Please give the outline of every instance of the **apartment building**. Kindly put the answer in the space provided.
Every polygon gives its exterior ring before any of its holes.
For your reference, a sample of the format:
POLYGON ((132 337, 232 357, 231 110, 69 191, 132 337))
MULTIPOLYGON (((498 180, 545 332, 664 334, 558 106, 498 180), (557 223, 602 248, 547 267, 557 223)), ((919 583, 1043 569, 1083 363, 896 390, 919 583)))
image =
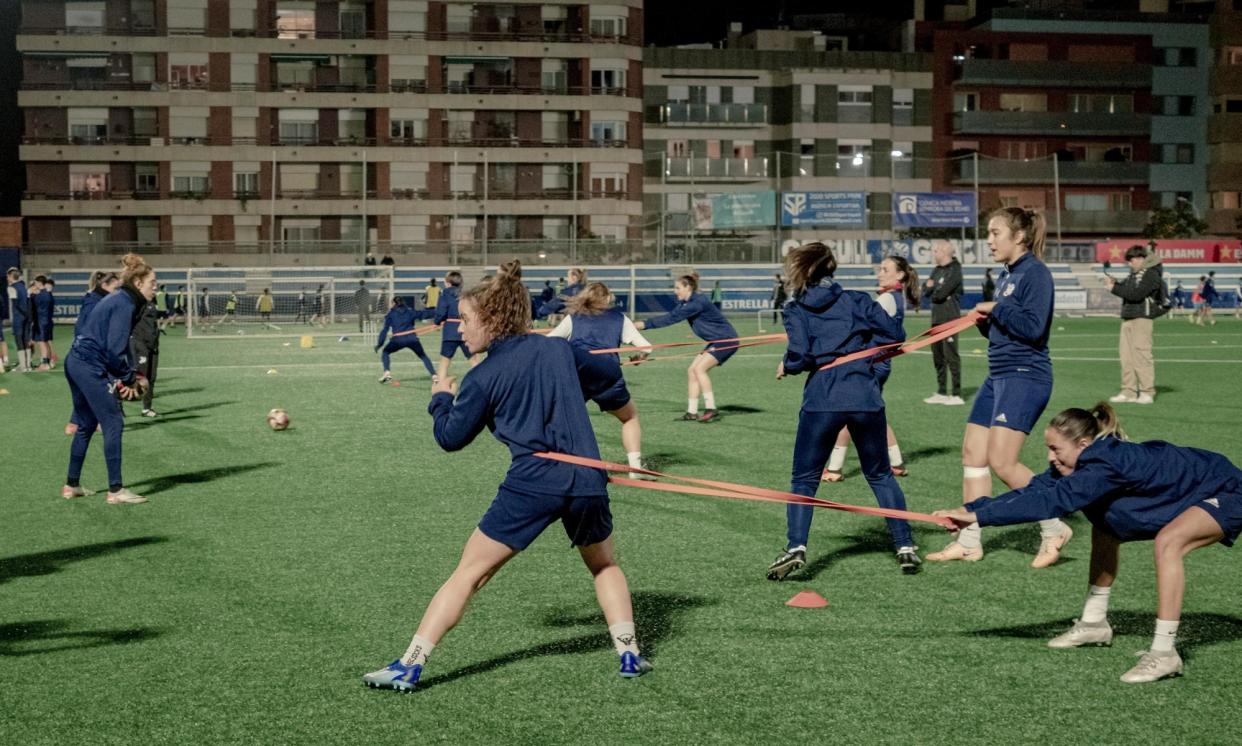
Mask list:
POLYGON ((648 234, 669 243, 742 237, 758 248, 757 258, 765 245, 775 248, 790 240, 865 240, 891 237, 891 196, 894 191, 929 191, 932 173, 932 72, 930 55, 830 50, 833 41, 813 32, 765 31, 731 39, 726 48, 655 48, 645 50, 643 75, 646 134, 645 222, 648 234), (827 216, 818 222, 782 220, 779 195, 791 193, 860 193, 866 204, 855 213, 827 216), (707 220, 702 205, 722 195, 747 195, 760 214, 744 218, 707 220))
POLYGON ((278 251, 353 254, 363 250, 428 253, 463 261, 491 241, 494 249, 591 237, 621 241, 642 234, 642 0, 466 2, 425 0, 23 0, 19 45, 24 69, 19 99, 25 126, 21 151, 28 182, 22 206, 30 247, 43 250, 170 245, 178 252, 278 251))

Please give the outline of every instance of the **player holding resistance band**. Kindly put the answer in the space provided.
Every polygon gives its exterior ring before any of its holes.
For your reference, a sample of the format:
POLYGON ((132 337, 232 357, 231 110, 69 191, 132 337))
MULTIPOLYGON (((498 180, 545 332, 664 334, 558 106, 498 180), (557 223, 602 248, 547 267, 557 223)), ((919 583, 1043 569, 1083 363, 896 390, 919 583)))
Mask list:
POLYGON ((1106 616, 1110 593, 1118 572, 1120 543, 1153 538, 1158 596, 1154 638, 1149 649, 1121 679, 1125 683, 1146 683, 1182 673, 1182 661, 1174 646, 1185 592, 1184 557, 1191 551, 1217 543, 1232 546, 1242 531, 1242 471, 1221 454, 1157 441, 1127 442, 1111 407, 1102 401, 1089 411, 1077 408, 1066 409, 1053 418, 1044 433, 1050 468, 1022 488, 992 498, 983 497, 958 508, 934 513, 964 525, 1009 525, 1060 516, 1081 510, 1093 526, 1088 595, 1081 615, 1070 630, 1050 640, 1047 646, 1058 649, 1111 644, 1113 633, 1106 616))
MULTIPOLYGON (((777 380, 789 375, 807 372, 794 451, 790 492, 814 498, 832 446, 842 428, 847 428, 856 445, 863 473, 881 508, 906 510, 905 497, 892 472, 886 448, 886 416, 877 373, 870 360, 861 360, 820 371, 820 367, 838 357, 877 345, 904 341, 905 335, 901 322, 863 292, 845 290, 832 279, 838 265, 830 249, 821 243, 812 243, 790 251, 785 260, 785 272, 792 299, 783 309, 789 345, 776 373, 777 380)), ((780 580, 805 565, 806 549, 814 507, 794 504, 787 506, 787 547, 767 569, 767 579, 780 580)), ((887 523, 901 570, 908 575, 918 573, 921 564, 907 520, 888 518, 887 523)))
POLYGON ((421 361, 434 382, 438 377, 436 370, 426 353, 418 337, 414 332, 416 321, 434 316, 434 310, 418 311, 406 305, 403 297, 395 296, 392 301, 391 308, 384 318, 384 325, 379 334, 374 350, 378 352, 382 349, 381 358, 383 373, 378 382, 386 383, 392 380, 390 369, 390 354, 403 349, 411 349, 421 361), (391 340, 384 344, 390 329, 393 333, 391 340))
POLYGON ((461 336, 472 350, 487 351, 487 357, 463 379, 459 395, 453 400, 454 379, 444 377, 433 386, 429 411, 434 419, 434 437, 445 451, 461 450, 486 428, 509 447, 513 460, 494 500, 466 544, 458 566, 432 599, 405 654, 387 667, 363 676, 368 686, 412 691, 434 647, 460 620, 469 601, 503 566, 558 519, 594 578, 596 594, 620 660, 620 676, 632 679, 652 670, 638 649, 628 583, 614 558, 611 515, 603 471, 535 457, 535 453, 554 452, 599 459, 599 452, 583 399, 572 348, 566 341, 528 333, 531 317, 529 294, 520 279, 520 263, 515 263, 461 295, 459 310, 461 336))
MULTIPOLYGON (((998 301, 979 303, 974 310, 987 315, 976 324, 988 340, 989 374, 976 395, 963 438, 963 503, 967 503, 992 492, 992 470, 1012 491, 1027 486, 1034 473, 1019 461, 1020 448, 1046 408, 1053 388, 1053 372, 1048 350, 1055 294, 1051 273, 1042 261, 1046 223, 1043 214, 1011 206, 993 211, 988 222, 988 243, 994 260, 1006 264, 995 291, 998 301)), ((1055 563, 1072 534, 1070 527, 1057 518, 1040 521, 1041 544, 1030 566, 1041 569, 1055 563)), ((927 555, 928 561, 979 560, 984 556, 979 526, 968 526, 943 550, 927 555)))
POLYGON ((706 294, 698 293, 698 279, 692 275, 683 275, 674 282, 674 293, 679 303, 670 313, 636 323, 637 330, 658 329, 683 321, 688 321, 694 334, 709 343, 699 355, 695 356, 688 369, 688 410, 680 419, 684 421, 711 422, 719 417, 709 372, 714 367, 722 366, 737 350, 738 342, 711 343, 715 340, 728 340, 738 337, 737 332, 706 294), (698 399, 701 391, 704 403, 704 414, 698 416, 698 399))
MULTIPOLYGON (((602 283, 594 282, 568 300, 565 307, 567 314, 547 336, 568 339, 573 346, 584 396, 621 422, 621 434, 629 465, 641 469, 641 428, 636 407, 626 386, 618 353, 590 354, 591 350, 608 350, 618 348, 623 344, 646 347, 650 344, 635 327, 632 321, 614 306, 614 299, 608 287, 602 283)), ((630 478, 643 478, 641 474, 633 473, 630 478)), ((644 351, 637 358, 644 358, 648 355, 644 351)))

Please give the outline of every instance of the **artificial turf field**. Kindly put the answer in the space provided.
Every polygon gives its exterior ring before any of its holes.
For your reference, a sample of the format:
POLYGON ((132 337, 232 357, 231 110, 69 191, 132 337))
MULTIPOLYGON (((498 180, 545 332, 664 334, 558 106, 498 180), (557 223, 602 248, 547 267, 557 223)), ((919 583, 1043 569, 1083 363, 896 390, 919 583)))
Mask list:
MULTIPOLYGON (((1069 519, 1077 535, 1050 570, 1027 568, 1039 541, 1035 526, 987 530, 983 563, 930 564, 915 578, 898 572, 881 519, 818 511, 805 570, 780 584, 765 580, 763 571, 784 543, 783 506, 613 487, 617 551, 634 596, 640 640, 657 669, 640 680, 621 680, 587 571, 556 525, 479 593, 461 625, 438 646, 417 693, 366 690, 359 678, 402 654, 426 603, 450 571, 507 467, 508 451, 486 433, 464 451, 446 455, 432 439, 427 376, 410 352, 393 356, 400 387, 380 386, 372 340, 319 338, 315 350, 247 336, 186 341, 176 329, 163 342, 156 405, 163 417, 145 421, 131 403, 125 435, 125 482, 152 500, 141 506, 108 506, 100 496, 70 501, 58 497, 69 450, 63 427, 71 406, 63 373, 0 375, 0 464, 0 743, 902 743, 1226 743, 1234 740, 1242 649, 1242 557, 1217 545, 1187 559, 1188 591, 1179 642, 1188 675, 1152 685, 1122 685, 1118 679, 1150 641, 1156 600, 1150 542, 1126 545, 1112 601, 1113 647, 1053 652, 1043 644, 1079 613, 1086 589, 1090 527, 1079 515, 1069 519), (783 602, 807 588, 830 600, 825 609, 789 609, 783 602), (286 432, 269 431, 264 414, 277 405, 289 410, 294 425, 286 432)), ((744 349, 712 377, 725 418, 710 424, 674 422, 685 406, 685 359, 626 369, 644 426, 644 453, 657 469, 787 490, 801 379, 772 380, 780 346, 744 349)), ((1225 319, 1208 329, 1166 319, 1156 322, 1158 403, 1119 409, 1131 436, 1211 448, 1241 462, 1242 322, 1225 319)), ((922 405, 935 383, 929 355, 898 359, 884 396, 912 474, 900 481, 912 510, 927 511, 960 503, 959 445, 967 408, 922 405)), ((1118 391, 1116 319, 1058 319, 1052 340, 1057 384, 1044 421, 1066 406, 1086 406, 1118 391)), ((851 452, 844 482, 821 488, 820 497, 874 506, 851 452)), ((967 394, 985 377, 984 342, 972 332, 961 338, 967 394)), ((624 461, 617 422, 590 409, 605 459, 624 461)), ((89 453, 83 485, 106 490, 101 437, 89 453)), ((923 554, 947 542, 942 529, 915 525, 923 554)), ((1028 441, 1022 460, 1041 471, 1045 453, 1037 436, 1028 441)), ((685 325, 653 333, 652 342, 687 341, 685 325)), ((738 320, 740 334, 754 333, 753 316, 738 320)), ((912 333, 927 327, 925 316, 907 319, 912 333)))

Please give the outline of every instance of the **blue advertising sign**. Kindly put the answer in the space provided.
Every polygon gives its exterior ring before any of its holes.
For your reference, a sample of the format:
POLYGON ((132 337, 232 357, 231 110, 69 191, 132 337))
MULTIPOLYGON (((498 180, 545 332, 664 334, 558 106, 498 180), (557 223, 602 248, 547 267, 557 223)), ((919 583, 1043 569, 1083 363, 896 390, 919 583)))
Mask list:
POLYGON ((781 205, 781 226, 859 226, 865 223, 866 200, 865 193, 861 191, 849 192, 791 192, 782 194, 781 205))
POLYGON ((775 224, 775 192, 754 192, 748 193, 714 194, 697 194, 693 196, 692 203, 693 224, 696 230, 708 230, 744 227, 771 226, 775 224))
POLYGON ((894 212, 894 225, 899 226, 930 227, 973 227, 977 218, 977 210, 974 192, 924 193, 896 192, 894 196, 896 208, 894 212))

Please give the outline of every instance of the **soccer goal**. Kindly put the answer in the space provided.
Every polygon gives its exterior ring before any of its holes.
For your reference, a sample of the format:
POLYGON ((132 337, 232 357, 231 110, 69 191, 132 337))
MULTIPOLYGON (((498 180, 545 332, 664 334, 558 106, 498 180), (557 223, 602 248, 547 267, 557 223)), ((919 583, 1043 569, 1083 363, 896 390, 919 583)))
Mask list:
POLYGON ((279 337, 310 335, 333 336, 354 333, 385 314, 394 289, 394 274, 391 267, 323 267, 316 268, 193 268, 187 274, 186 326, 188 338, 226 338, 230 336, 279 337))

